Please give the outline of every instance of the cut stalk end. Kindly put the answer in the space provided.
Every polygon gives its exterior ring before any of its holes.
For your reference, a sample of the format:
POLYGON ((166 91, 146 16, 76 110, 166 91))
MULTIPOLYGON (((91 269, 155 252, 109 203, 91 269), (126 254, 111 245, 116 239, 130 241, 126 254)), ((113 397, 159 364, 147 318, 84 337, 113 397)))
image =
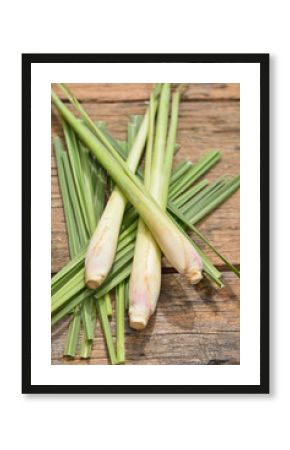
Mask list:
POLYGON ((130 322, 130 326, 132 329, 139 330, 143 330, 147 325, 149 318, 149 314, 147 317, 146 315, 139 312, 130 310, 129 313, 130 322))
POLYGON ((202 270, 198 269, 192 269, 191 271, 185 274, 186 277, 191 284, 197 284, 203 277, 202 270))
POLYGON ((99 274, 95 276, 86 276, 85 280, 86 286, 90 289, 94 290, 98 288, 103 282, 105 278, 105 275, 99 275, 99 274))

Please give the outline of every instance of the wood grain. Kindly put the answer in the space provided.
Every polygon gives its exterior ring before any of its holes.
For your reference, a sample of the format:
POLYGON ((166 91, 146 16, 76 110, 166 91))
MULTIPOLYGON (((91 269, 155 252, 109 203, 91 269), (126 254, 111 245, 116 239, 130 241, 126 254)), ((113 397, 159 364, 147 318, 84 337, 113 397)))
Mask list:
MULTIPOLYGON (((239 104, 235 102, 211 102, 189 103, 181 103, 179 126, 177 140, 181 147, 175 158, 175 165, 186 158, 196 163, 207 151, 215 148, 221 150, 223 155, 221 160, 205 177, 210 181, 224 174, 232 176, 239 173, 239 104)), ((239 264, 239 192, 238 192, 220 208, 203 221, 200 228, 216 247, 220 249, 234 264, 239 264)), ((52 264, 51 272, 57 272, 65 265, 69 257, 67 245, 65 224, 62 209, 62 205, 55 166, 54 152, 52 151, 52 264)), ((130 114, 143 114, 146 108, 144 103, 137 102, 133 104, 123 103, 108 104, 104 103, 93 104, 87 103, 83 105, 94 120, 103 118, 107 123, 108 128, 117 139, 126 139, 126 128, 130 114)), ((61 127, 57 116, 53 113, 52 120, 52 135, 61 134, 61 127)), ((212 263, 219 264, 217 257, 212 255, 212 263)), ((210 254, 205 248, 206 254, 210 254)))
MULTIPOLYGON (((121 84, 117 83, 111 84, 105 83, 89 84, 91 83, 83 84, 66 83, 71 90, 80 101, 99 102, 119 102, 146 101, 148 100, 153 85, 149 83, 145 84, 136 83, 134 84, 121 84)), ((205 100, 209 99, 213 101, 217 99, 222 100, 239 100, 240 96, 240 88, 239 84, 213 83, 198 83, 194 84, 190 84, 186 92, 183 97, 183 101, 192 100, 205 100)), ((56 84, 53 84, 52 87, 63 100, 65 97, 62 92, 56 84)))
MULTIPOLYGON (((162 289, 156 313, 151 319, 147 328, 143 331, 135 331, 129 328, 126 320, 125 342, 126 354, 126 364, 239 364, 239 281, 232 273, 224 273, 225 289, 215 289, 205 280, 195 287, 191 286, 177 274, 162 274, 162 289)), ((99 321, 96 327, 96 337, 93 344, 92 359, 85 361, 77 357, 73 360, 63 357, 65 334, 68 326, 69 318, 67 317, 53 328, 52 335, 53 344, 52 349, 52 364, 107 364, 107 356, 99 321)), ((111 328, 113 336, 115 336, 115 320, 111 319, 111 328)))
MULTIPOLYGON (((126 323, 126 364, 239 364, 239 280, 230 273, 224 271, 223 275, 226 286, 223 290, 215 290, 206 280, 194 287, 188 285, 178 273, 162 273, 162 290, 157 311, 144 332, 132 331, 126 323)), ((175 158, 175 165, 185 158, 195 162, 211 149, 220 149, 223 154, 222 160, 205 176, 210 181, 223 174, 236 175, 240 170, 239 149, 240 134, 239 91, 239 84, 191 84, 181 104, 177 141, 181 147, 175 158)), ((68 85, 94 120, 106 120, 108 130, 118 139, 126 139, 126 129, 130 114, 144 114, 152 84, 72 84, 68 85)), ((199 228, 216 247, 234 264, 239 266, 240 258, 240 199, 238 191, 230 199, 198 224, 199 228)), ((52 203, 51 266, 52 274, 61 269, 69 260, 66 229, 58 183, 54 154, 52 150, 51 189, 52 203)), ((78 359, 70 360, 62 357, 69 316, 52 328, 52 364, 107 364, 106 351, 99 323, 94 343, 92 357, 90 361, 78 359)), ((57 114, 52 111, 52 137, 57 134, 62 135, 60 123, 57 114)), ((214 263, 224 270, 217 257, 213 255, 200 243, 202 247, 214 263)), ((171 271, 167 261, 163 259, 163 272, 171 271)), ((113 319, 111 324, 114 335, 115 324, 113 319)))

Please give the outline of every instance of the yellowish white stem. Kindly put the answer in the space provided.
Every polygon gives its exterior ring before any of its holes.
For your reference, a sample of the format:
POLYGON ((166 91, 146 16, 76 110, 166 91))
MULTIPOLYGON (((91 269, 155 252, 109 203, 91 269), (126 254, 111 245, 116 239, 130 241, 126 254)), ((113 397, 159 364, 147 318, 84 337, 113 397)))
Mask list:
MULTIPOLYGON (((157 244, 149 230, 140 217, 139 221, 132 269, 129 286, 129 310, 130 326, 135 329, 142 329, 146 327, 150 317, 155 311, 160 292, 161 284, 161 252, 157 244)), ((151 96, 150 102, 148 138, 146 151, 145 174, 144 182, 146 187, 160 205, 162 179, 161 172, 164 159, 164 155, 168 115, 168 109, 170 94, 170 86, 165 84, 162 88, 160 100, 160 108, 158 113, 157 136, 154 144, 154 100, 151 96)))
POLYGON ((141 219, 138 225, 138 231, 135 248, 134 259, 129 286, 129 310, 130 326, 135 329, 141 329, 145 328, 149 320, 150 316, 154 313, 160 292, 161 284, 161 253, 159 248, 148 229, 141 219))
POLYGON ((108 172, 127 198, 136 209, 151 232, 162 251, 172 265, 178 271, 183 274, 193 283, 199 281, 201 277, 202 265, 201 261, 192 244, 176 225, 160 207, 144 187, 140 181, 132 172, 128 166, 113 149, 108 150, 91 132, 90 130, 79 122, 52 90, 52 101, 63 117, 72 127, 82 141, 108 172))
MULTIPOLYGON (((155 310, 161 287, 161 252, 147 227, 141 218, 139 220, 135 247, 133 265, 129 285, 129 312, 130 326, 135 329, 141 329, 145 328, 151 315, 155 310)), ((153 144, 154 146, 154 121, 155 117, 154 110, 154 99, 151 95, 150 101, 148 138, 146 151, 145 172, 144 185, 152 193, 151 186, 154 186, 152 182, 153 144)), ((161 93, 161 100, 164 95, 164 87, 161 93)), ((155 187, 157 183, 157 178, 155 180, 155 187)))
POLYGON ((107 276, 115 257, 119 233, 124 211, 126 204, 126 200, 122 193, 116 188, 112 193, 96 229, 96 230, 91 239, 87 252, 85 263, 85 281, 87 286, 91 289, 95 289, 100 286, 107 276))
MULTIPOLYGON (((129 288, 129 310, 130 326, 135 329, 142 329, 146 327, 150 317, 155 311, 161 288, 161 252, 151 233, 143 221, 139 219, 138 229, 129 288)), ((156 136, 153 149, 154 126, 153 105, 154 101, 151 97, 150 115, 145 168, 145 186, 162 209, 166 209, 168 187, 175 145, 177 123, 178 117, 179 93, 174 93, 172 104, 171 124, 169 129, 167 145, 166 144, 170 90, 169 84, 162 87, 157 121, 156 136)), ((179 271, 187 276, 193 284, 202 278, 202 265, 199 257, 189 242, 177 233, 168 232, 168 227, 162 225, 158 219, 151 225, 156 231, 155 237, 161 248, 167 247, 167 258, 179 271)))
MULTIPOLYGON (((100 286, 107 276, 112 266, 115 257, 118 239, 119 234, 124 212, 127 202, 126 198, 116 185, 96 229, 91 239, 86 256, 85 265, 85 281, 88 288, 95 289, 100 286)), ((128 167, 134 172, 136 171, 145 145, 149 121, 149 113, 147 110, 127 160, 128 167)))

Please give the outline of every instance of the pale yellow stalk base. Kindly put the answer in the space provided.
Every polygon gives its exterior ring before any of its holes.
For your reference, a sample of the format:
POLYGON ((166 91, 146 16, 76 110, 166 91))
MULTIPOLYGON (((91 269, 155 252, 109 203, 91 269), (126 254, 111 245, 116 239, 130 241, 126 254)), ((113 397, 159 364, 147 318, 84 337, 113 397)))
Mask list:
POLYGON ((115 188, 108 202, 96 229, 91 239, 88 249, 85 262, 85 282, 88 288, 95 289, 100 286, 111 269, 115 256, 119 233, 123 217, 124 210, 126 205, 126 200, 125 198, 118 188, 115 188))
POLYGON ((160 217, 150 216, 146 214, 145 218, 157 243, 165 255, 168 261, 178 272, 186 277, 192 284, 195 284, 202 279, 202 270, 203 268, 201 259, 192 244, 172 223, 165 222, 161 216, 160 217))
POLYGON ((135 261, 133 264, 129 287, 129 313, 130 327, 137 330, 144 329, 155 310, 160 292, 161 282, 161 253, 159 248, 145 224, 140 219, 139 223, 134 257, 135 261))

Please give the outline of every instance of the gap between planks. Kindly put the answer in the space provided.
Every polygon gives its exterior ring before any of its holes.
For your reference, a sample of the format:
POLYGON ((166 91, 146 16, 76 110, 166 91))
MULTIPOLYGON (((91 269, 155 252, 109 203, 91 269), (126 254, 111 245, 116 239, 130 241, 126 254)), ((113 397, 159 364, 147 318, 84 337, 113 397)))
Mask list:
MULTIPOLYGON (((80 99, 80 104, 91 104, 89 105, 98 104, 139 104, 144 102, 144 105, 149 105, 148 100, 136 99, 130 99, 118 101, 119 100, 106 100, 92 99, 86 98, 81 100, 80 99)), ((207 102, 216 103, 220 102, 223 103, 229 102, 227 103, 239 103, 241 99, 235 98, 200 98, 192 99, 182 99, 182 103, 202 103, 207 102)), ((66 99, 62 99, 62 102, 67 105, 71 104, 69 100, 66 99)))

